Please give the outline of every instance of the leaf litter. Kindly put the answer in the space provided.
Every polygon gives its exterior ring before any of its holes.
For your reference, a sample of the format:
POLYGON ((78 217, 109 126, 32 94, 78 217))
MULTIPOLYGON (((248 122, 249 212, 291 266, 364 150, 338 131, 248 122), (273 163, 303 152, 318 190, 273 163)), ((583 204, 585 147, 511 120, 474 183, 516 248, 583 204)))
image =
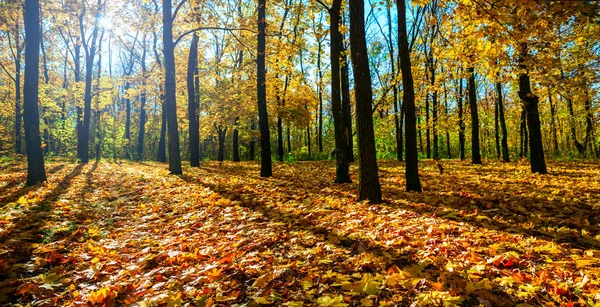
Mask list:
MULTIPOLYGON (((385 204, 356 203, 357 184, 333 185, 334 167, 329 161, 275 164, 274 178, 259 178, 259 165, 253 162, 229 163, 206 162, 199 168, 186 168, 183 176, 171 176, 162 164, 129 162, 88 164, 50 163, 48 184, 23 188, 24 168, 4 168, 0 180, 0 304, 47 306, 249 306, 272 305, 295 306, 515 306, 600 306, 600 165, 579 163, 550 163, 550 175, 529 174, 527 163, 506 164, 490 162, 480 167, 457 161, 443 161, 446 170, 442 176, 433 161, 420 161, 424 193, 404 192, 404 165, 396 162, 380 162, 380 172, 385 204)), ((351 168, 354 183, 357 169, 351 168)))

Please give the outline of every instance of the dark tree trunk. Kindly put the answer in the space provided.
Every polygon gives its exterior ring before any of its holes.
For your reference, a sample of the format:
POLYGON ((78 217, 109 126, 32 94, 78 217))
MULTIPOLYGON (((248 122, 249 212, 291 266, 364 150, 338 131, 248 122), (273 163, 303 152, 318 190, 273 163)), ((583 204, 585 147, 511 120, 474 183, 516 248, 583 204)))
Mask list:
POLYGON ((459 78, 458 86, 459 92, 457 101, 458 109, 459 136, 459 156, 461 161, 465 160, 465 125, 463 117, 464 110, 463 107, 463 79, 459 78))
POLYGON ((427 92, 425 100, 425 119, 426 125, 425 123, 426 133, 426 155, 429 160, 431 157, 431 147, 430 130, 429 126, 430 122, 429 109, 429 95, 427 92))
POLYGON ((480 144, 479 137, 479 121, 478 114, 476 97, 476 93, 475 76, 474 67, 468 67, 469 79, 468 90, 469 98, 469 102, 471 118, 472 126, 472 164, 481 164, 480 144))
POLYGON ((519 77, 519 96, 523 102, 527 115, 527 121, 530 138, 530 144, 531 156, 530 154, 531 171, 534 173, 546 174, 547 172, 544 155, 542 138, 541 127, 538 110, 538 106, 539 98, 531 92, 530 80, 525 63, 525 60, 528 56, 527 46, 523 45, 518 59, 521 70, 519 77))
POLYGON ((405 174, 406 180, 406 190, 419 192, 422 190, 418 172, 417 134, 414 93, 414 88, 412 75, 406 23, 406 7, 405 0, 397 0, 398 20, 398 40, 400 60, 400 66, 402 73, 403 89, 403 104, 406 120, 405 136, 406 142, 406 170, 405 174))
POLYGON ((292 152, 291 137, 290 132, 290 128, 288 125, 286 128, 287 142, 288 155, 289 154, 292 152))
POLYGON ((551 117, 551 124, 550 122, 552 133, 552 140, 554 151, 554 155, 558 157, 559 151, 558 140, 556 124, 556 113, 555 106, 553 103, 553 98, 549 88, 548 89, 549 103, 550 107, 551 117))
POLYGON ((524 106, 522 106, 521 114, 520 127, 520 150, 519 154, 521 158, 525 157, 527 156, 528 148, 528 135, 526 123, 527 123, 526 110, 524 106))
POLYGON ((171 174, 182 174, 178 129, 176 99, 176 69, 174 56, 173 27, 172 4, 172 0, 163 0, 163 46, 165 77, 165 101, 167 117, 168 134, 169 170, 171 174))
POLYGON ((503 99, 502 86, 499 80, 496 84, 496 88, 498 100, 498 111, 499 115, 500 127, 502 134, 501 142, 502 160, 504 162, 510 162, 510 158, 509 153, 507 140, 508 136, 505 117, 505 113, 503 103, 503 99))
POLYGON ((197 167, 200 165, 199 144, 199 122, 196 103, 197 99, 195 94, 200 90, 195 87, 195 77, 198 73, 197 67, 198 65, 198 37, 197 33, 194 33, 192 39, 188 60, 187 75, 188 103, 188 110, 189 130, 188 130, 190 157, 190 166, 197 167))
POLYGON ((217 126, 215 123, 215 129, 217 130, 218 136, 218 153, 217 160, 222 163, 224 161, 225 149, 225 143, 226 133, 228 128, 227 127, 217 126))
POLYGON ((146 83, 147 74, 146 70, 146 52, 145 37, 144 42, 141 60, 142 76, 142 91, 140 99, 140 110, 139 129, 137 149, 137 158, 140 160, 144 160, 144 143, 145 135, 146 113, 146 102, 147 98, 146 83))
POLYGON ((336 169, 336 174, 335 183, 351 183, 349 172, 349 164, 347 156, 349 139, 351 135, 345 116, 346 115, 342 107, 340 93, 340 87, 341 83, 340 76, 340 34, 339 29, 340 15, 342 0, 333 0, 332 6, 329 10, 330 16, 330 49, 331 79, 332 111, 334 122, 336 169))
POLYGON ((251 138, 249 143, 248 158, 250 161, 254 161, 255 157, 256 138, 254 134, 257 128, 256 121, 257 120, 254 118, 250 120, 250 122, 251 138))
POLYGON ((435 72, 436 74, 435 65, 435 61, 432 55, 430 55, 429 64, 430 76, 430 80, 432 88, 432 129, 433 139, 432 137, 433 145, 433 152, 432 156, 434 160, 439 160, 439 140, 437 127, 438 121, 438 110, 439 106, 438 103, 438 93, 435 87, 435 72))
MULTIPOLYGON (((125 135, 126 144, 125 147, 125 158, 127 159, 131 159, 131 104, 131 100, 125 95, 122 96, 125 97, 126 112, 125 135)), ((123 89, 123 94, 126 94, 130 87, 130 85, 129 81, 125 81, 123 89)))
POLYGON ((20 39, 20 32, 18 24, 16 28, 15 39, 16 50, 15 61, 15 125, 15 154, 22 154, 22 131, 21 124, 22 126, 21 95, 21 55, 22 53, 20 39))
POLYGON ((398 89, 396 77, 397 76, 396 69, 396 60, 393 41, 392 36, 392 27, 391 6, 387 6, 388 33, 389 37, 389 53, 392 77, 394 78, 392 86, 393 97, 394 119, 395 136, 397 160, 401 162, 403 161, 403 148, 402 125, 402 119, 403 111, 401 105, 399 108, 398 95, 398 89))
POLYGON ((166 151, 166 140, 167 124, 166 105, 164 101, 164 96, 161 92, 160 96, 161 106, 161 127, 158 147, 157 160, 159 162, 167 162, 166 151))
POLYGON ((46 175, 44 163, 43 151, 41 145, 41 139, 39 131, 38 96, 39 86, 38 82, 39 72, 39 50, 40 36, 39 0, 26 0, 24 8, 25 32, 26 47, 25 48, 25 72, 24 95, 24 122, 28 169, 26 186, 30 186, 40 182, 46 181, 46 175))
POLYGON ((278 93, 276 98, 279 110, 278 109, 277 122, 277 150, 278 160, 279 162, 283 162, 284 157, 283 138, 283 124, 281 114, 282 110, 284 106, 281 98, 278 93))
POLYGON ((95 101, 95 109, 93 113, 94 117, 92 133, 92 139, 91 143, 94 144, 95 156, 96 161, 100 161, 101 151, 100 153, 101 146, 100 123, 100 112, 101 114, 100 105, 100 97, 99 93, 100 87, 101 69, 102 65, 102 53, 101 51, 103 38, 104 36, 104 29, 100 37, 98 49, 99 52, 97 65, 95 90, 97 93, 95 101))
MULTIPOLYGON (((91 46, 86 43, 86 38, 82 36, 82 41, 84 44, 86 64, 85 86, 84 97, 83 123, 80 131, 80 136, 78 139, 78 145, 79 155, 81 163, 89 163, 89 147, 90 131, 91 109, 91 105, 92 95, 91 91, 93 75, 93 63, 96 52, 96 46, 99 27, 98 23, 95 22, 91 38, 91 46)), ((98 0, 96 10, 96 19, 99 18, 99 12, 102 4, 101 0, 98 0)), ((80 14, 80 27, 83 28, 83 18, 84 14, 80 14)))
POLYGON ((346 125, 348 129, 349 133, 346 155, 348 162, 351 163, 355 161, 354 157, 354 153, 352 133, 352 115, 350 93, 348 59, 346 52, 346 48, 344 42, 344 35, 340 32, 340 48, 342 65, 341 68, 341 77, 342 99, 342 108, 345 115, 346 125))
POLYGON ((445 83, 444 85, 444 109, 446 125, 445 133, 446 137, 446 139, 447 158, 450 159, 452 158, 451 152, 450 139, 450 135, 448 122, 449 114, 448 91, 445 83))
POLYGON ((266 96, 266 73, 265 62, 266 40, 266 0, 258 0, 258 28, 257 61, 257 99, 259 119, 261 146, 261 177, 272 177, 272 172, 271 149, 266 96))
POLYGON ((364 0, 355 0, 350 3, 350 33, 351 53, 355 85, 356 109, 356 117, 358 144, 359 160, 359 176, 358 201, 368 200, 372 203, 378 203, 382 201, 381 189, 378 177, 378 168, 377 164, 374 131, 372 113, 372 93, 370 72, 366 41, 365 37, 364 4, 364 0))
MULTIPOLYGON (((418 130, 418 137, 419 151, 422 155, 424 153, 423 144, 422 132, 421 119, 421 115, 419 114, 420 115, 416 115, 416 118, 418 130)), ((406 116, 406 112, 405 108, 403 107, 402 106, 402 110, 405 114, 403 115, 406 116)))
POLYGON ((233 140, 233 162, 239 162, 240 160, 239 147, 239 134, 238 125, 239 117, 236 117, 234 120, 233 140))
POLYGON ((500 133, 499 128, 500 130, 499 123, 499 98, 497 95, 496 100, 496 102, 494 106, 494 131, 495 143, 496 155, 496 159, 500 160, 501 155, 500 144, 500 133))
POLYGON ((323 101, 322 84, 322 80, 321 59, 322 43, 319 39, 318 46, 317 60, 318 80, 318 97, 319 101, 317 118, 318 120, 317 134, 318 144, 319 153, 323 153, 323 140, 322 142, 323 134, 323 101))

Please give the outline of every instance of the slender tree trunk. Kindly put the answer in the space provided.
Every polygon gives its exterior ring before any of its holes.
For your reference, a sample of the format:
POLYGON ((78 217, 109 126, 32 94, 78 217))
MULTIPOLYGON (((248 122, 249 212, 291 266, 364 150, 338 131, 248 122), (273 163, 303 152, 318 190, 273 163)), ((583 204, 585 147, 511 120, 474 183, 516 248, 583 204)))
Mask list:
POLYGON ((496 155, 496 159, 500 160, 501 155, 500 142, 500 133, 499 128, 500 130, 499 123, 499 101, 500 99, 497 95, 496 100, 496 102, 494 106, 494 129, 495 143, 496 155))
POLYGON ((445 83, 444 85, 444 109, 446 125, 445 133, 446 137, 446 139, 447 158, 450 159, 452 158, 451 152, 450 141, 450 136, 448 120, 449 116, 448 92, 446 85, 445 83))
POLYGON ((146 86, 147 80, 146 58, 146 48, 145 43, 146 41, 144 37, 144 43, 141 60, 142 74, 142 90, 140 100, 140 110, 139 129, 137 149, 137 158, 140 160, 144 160, 144 143, 145 135, 146 113, 146 105, 147 95, 146 86))
POLYGON ((258 0, 258 28, 257 61, 257 94, 261 145, 261 177, 272 177, 272 172, 271 150, 266 95, 266 73, 265 62, 266 40, 266 0, 258 0))
POLYGON ((354 153, 352 131, 352 115, 350 93, 348 59, 344 42, 344 35, 340 32, 340 48, 342 65, 341 66, 341 80, 342 102, 342 108, 345 115, 346 125, 349 132, 349 136, 347 146, 346 156, 349 163, 355 162, 354 153))
POLYGON ((247 158, 251 161, 254 161, 255 157, 256 138, 253 133, 257 130, 256 119, 254 118, 250 120, 251 139, 249 143, 249 149, 248 153, 249 157, 247 158))
POLYGON ((399 108, 398 95, 398 89, 396 77, 397 76, 395 64, 396 60, 393 41, 392 38, 392 28, 391 5, 387 7, 388 33, 389 39, 389 55, 390 59, 391 71, 393 78, 394 78, 392 86, 393 98, 394 121, 397 160, 403 162, 403 149, 402 128, 402 124, 401 124, 403 112, 401 105, 399 108))
POLYGON ((323 153, 323 140, 322 142, 323 134, 323 104, 322 81, 321 58, 322 48, 322 44, 319 39, 318 48, 317 60, 318 80, 318 96, 319 100, 318 113, 317 115, 318 119, 318 126, 317 137, 318 141, 319 153, 323 153))
MULTIPOLYGON (((84 42, 88 38, 82 37, 84 43, 86 67, 84 99, 83 122, 80 132, 81 132, 81 136, 78 140, 78 148, 80 152, 79 156, 82 163, 89 163, 89 147, 90 131, 91 109, 91 103, 92 95, 91 91, 93 75, 93 64, 96 53, 96 48, 99 26, 97 22, 95 23, 91 37, 91 46, 84 42)), ((101 0, 98 0, 96 10, 97 13, 95 18, 98 19, 102 4, 101 0)), ((80 27, 83 28, 83 13, 80 17, 80 27)))
POLYGON ((178 129, 176 99, 176 69, 174 55, 173 29, 172 0, 163 0, 163 45, 165 76, 165 101, 167 117, 168 134, 169 170, 171 174, 182 174, 178 129))
POLYGON ((358 201, 367 200, 373 203, 378 203, 382 201, 381 189, 378 177, 378 173, 372 112, 372 95, 371 80, 367 47, 365 35, 364 4, 364 0, 355 0, 350 3, 350 32, 351 53, 355 85, 356 109, 356 118, 358 142, 359 162, 359 176, 358 201))
POLYGON ((534 173, 546 174, 547 172, 544 155, 542 138, 541 127, 538 110, 538 106, 539 98, 531 92, 530 80, 525 62, 525 60, 528 56, 527 45, 523 44, 518 60, 521 71, 519 78, 519 96, 523 102, 527 115, 527 122, 530 135, 530 147, 531 153, 530 157, 531 167, 531 171, 534 173))
MULTIPOLYGON (((131 155, 131 100, 125 95, 122 96, 125 97, 126 112, 125 135, 125 139, 126 143, 125 148, 125 158, 129 160, 132 158, 131 155)), ((129 81, 125 81, 123 89, 123 94, 127 94, 128 91, 130 87, 130 85, 129 81)), ((128 76, 123 76, 126 77, 128 76)))
POLYGON ((438 125, 438 110, 439 106, 438 99, 438 93, 435 87, 435 76, 436 72, 435 67, 435 62, 432 55, 430 55, 430 59, 429 68, 431 76, 430 77, 432 88, 433 88, 432 93, 432 118, 433 150, 433 159, 438 161, 439 157, 439 141, 437 125, 438 125))
POLYGON ((292 152, 291 137, 290 133, 290 129, 289 125, 287 126, 286 127, 287 143, 288 154, 292 152))
POLYGON ((39 51, 40 35, 39 0, 26 0, 24 8, 25 32, 25 38, 27 43, 25 49, 25 72, 24 95, 24 122, 28 169, 26 186, 30 186, 40 182, 46 181, 46 177, 41 139, 39 131, 38 96, 39 86, 38 80, 39 74, 39 51))
POLYGON ((22 126, 21 95, 21 52, 22 54, 20 39, 20 30, 19 25, 16 26, 15 41, 16 48, 15 65, 15 127, 15 154, 22 154, 22 131, 21 124, 22 126))
POLYGON ((548 93, 549 101, 551 116, 551 124, 550 122, 552 133, 552 140, 554 151, 554 155, 558 157, 559 151, 558 140, 556 124, 556 114, 555 106, 553 103, 553 97, 551 91, 550 93, 550 88, 548 88, 548 93))
POLYGON ((510 162, 510 158, 509 154, 507 138, 508 138, 508 134, 506 125, 505 114, 503 103, 503 99, 502 86, 499 80, 496 84, 496 88, 498 100, 498 106, 500 126, 502 133, 501 143, 502 149, 502 162, 510 162))
POLYGON ((425 122, 426 122, 425 126, 426 130, 426 155, 429 160, 431 157, 431 146, 430 129, 429 125, 430 123, 429 108, 430 110, 429 103, 429 94, 426 94, 425 103, 425 122))
POLYGON ((197 102, 196 94, 198 90, 195 86, 195 77, 198 73, 197 69, 198 53, 198 37, 197 33, 194 33, 192 39, 188 60, 187 82, 188 94, 188 112, 189 128, 188 132, 189 139, 190 161, 190 165, 197 168, 200 164, 199 147, 199 125, 196 107, 196 100, 197 102))
POLYGON ((284 155, 283 140, 283 124, 281 114, 283 107, 281 96, 280 98, 278 93, 276 100, 277 100, 278 108, 279 108, 277 118, 277 153, 279 162, 283 162, 284 155))
POLYGON ((414 88, 411 68, 410 53, 408 46, 408 38, 406 26, 406 5, 405 0, 397 0, 398 20, 398 40, 400 59, 400 66, 402 73, 403 89, 403 106, 405 111, 406 121, 405 135, 406 143, 406 170, 405 174, 406 180, 406 190, 419 192, 422 190, 418 172, 418 161, 415 105, 414 96, 414 88))
POLYGON ((215 128, 217 129, 218 135, 218 153, 217 160, 222 163, 224 161, 225 149, 225 143, 226 133, 228 128, 227 127, 223 128, 222 126, 217 126, 215 123, 215 128))
POLYGON ((461 161, 465 160, 465 126, 463 114, 464 113, 463 102, 463 79, 459 77, 458 88, 459 92, 457 101, 458 109, 459 136, 459 156, 461 161))
POLYGON ((482 164, 480 151, 479 130, 479 122, 477 106, 476 95, 475 74, 473 65, 468 68, 469 76, 468 92, 469 96, 469 103, 471 116, 472 128, 472 164, 482 164))
POLYGON ((167 162, 166 151, 166 142, 167 122, 166 105, 164 101, 164 96, 161 92, 160 96, 161 106, 161 127, 158 147, 157 160, 159 162, 167 162))
POLYGON ((347 183, 351 182, 349 171, 349 164, 347 156, 349 139, 351 136, 351 132, 347 126, 346 115, 342 107, 340 93, 340 87, 341 83, 340 76, 340 44, 339 40, 340 36, 339 27, 340 19, 340 15, 342 0, 333 0, 332 6, 329 10, 330 16, 330 49, 331 79, 332 111, 334 122, 336 169, 336 174, 335 183, 347 183))
POLYGON ((239 134, 238 125, 239 117, 236 117, 234 120, 233 140, 233 162, 239 162, 240 160, 239 147, 239 134))

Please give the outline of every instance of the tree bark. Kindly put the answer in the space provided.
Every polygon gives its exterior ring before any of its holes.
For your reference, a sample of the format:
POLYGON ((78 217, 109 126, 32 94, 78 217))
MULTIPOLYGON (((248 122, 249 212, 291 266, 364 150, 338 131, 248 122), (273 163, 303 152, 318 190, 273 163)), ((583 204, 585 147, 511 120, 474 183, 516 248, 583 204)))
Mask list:
POLYGON ((554 151, 554 155, 558 157, 559 149, 557 132, 556 123, 556 114, 555 106, 553 103, 553 97, 551 91, 550 93, 550 88, 548 88, 548 93, 549 101, 551 116, 551 124, 550 122, 552 133, 552 140, 554 151))
POLYGON ((499 80, 496 84, 496 88, 498 100, 498 107, 500 126, 502 133, 501 144, 502 150, 502 162, 510 162, 510 158, 507 141, 508 135, 506 124, 505 116, 505 112, 503 104, 503 99, 502 86, 499 80))
POLYGON ((468 68, 469 78, 468 90, 469 98, 469 102, 471 118, 472 126, 472 164, 482 164, 481 157, 480 149, 479 132, 479 122, 477 106, 476 95, 475 74, 473 65, 468 68))
MULTIPOLYGON (((93 64, 96 53, 96 46, 99 27, 98 22, 95 22, 91 38, 91 45, 88 46, 83 30, 83 19, 84 13, 80 17, 80 26, 82 38, 82 41, 84 45, 86 70, 85 81, 84 99, 83 120, 78 141, 78 150, 81 163, 89 163, 89 147, 90 131, 91 105, 92 95, 91 91, 93 75, 93 64)), ((101 0, 98 0, 95 15, 97 20, 99 17, 99 12, 101 9, 102 4, 101 0)))
POLYGON ((199 148, 199 125, 196 102, 197 101, 196 94, 198 90, 195 86, 195 77, 198 73, 197 67, 198 55, 198 36, 196 32, 194 32, 190 48, 188 60, 187 75, 188 103, 188 112, 189 128, 188 132, 190 156, 190 166, 197 167, 200 165, 199 148))
POLYGON ((16 26, 15 37, 16 52, 15 59, 15 154, 22 154, 22 131, 21 127, 22 123, 21 98, 21 59, 22 49, 19 36, 20 30, 19 25, 16 26))
POLYGON ((403 106, 405 111, 406 123, 405 133, 406 145, 406 169, 405 173, 406 183, 406 190, 420 192, 422 190, 418 172, 418 164, 417 141, 414 90, 413 80, 411 68, 410 55, 408 44, 408 38, 406 24, 406 5, 405 0, 397 0, 398 20, 398 40, 400 60, 400 66, 402 73, 403 89, 403 106))
POLYGON ((169 170, 171 174, 182 174, 178 129, 176 99, 176 69, 174 56, 173 27, 172 5, 172 0, 163 0, 163 45, 165 76, 165 100, 168 131, 168 136, 169 170))
POLYGON ((145 135, 146 113, 146 104, 147 96, 146 85, 147 81, 146 56, 146 39, 144 38, 143 50, 141 59, 142 79, 141 83, 142 89, 140 100, 140 110, 139 129, 137 149, 137 158, 140 160, 144 160, 144 145, 145 135))
POLYGON ((350 33, 351 53, 355 85, 357 137, 358 141, 359 163, 359 176, 358 201, 368 200, 372 203, 378 203, 382 201, 381 189, 378 177, 378 171, 372 112, 372 93, 371 80, 367 47, 365 35, 364 4, 364 0, 355 0, 350 3, 350 33))
POLYGON ((538 110, 539 97, 533 94, 531 90, 530 80, 525 60, 528 56, 527 45, 523 44, 521 47, 520 54, 518 60, 521 71, 519 78, 519 96, 523 102, 527 115, 527 124, 529 132, 529 136, 531 155, 530 154, 531 171, 534 173, 546 174, 547 172, 544 155, 541 128, 538 110))
POLYGON ((458 113, 459 135, 459 156, 461 161, 465 160, 465 125, 463 117, 464 110, 463 105, 463 81, 462 77, 459 77, 458 88, 459 92, 457 101, 458 109, 458 113))
POLYGON ((239 132, 238 125, 239 117, 236 117, 234 120, 233 140, 233 162, 239 162, 240 160, 239 147, 239 132))
POLYGON ((258 106, 261 148, 261 177, 272 177, 272 172, 271 149, 266 94, 266 73, 265 62, 266 40, 266 0, 258 0, 258 33, 257 56, 257 102, 258 106))
POLYGON ((26 185, 27 187, 46 180, 43 152, 39 130, 38 96, 39 88, 39 57, 40 31, 39 0, 26 0, 24 8, 25 34, 26 45, 25 50, 25 72, 24 95, 24 122, 28 169, 26 185))
POLYGON ((352 133, 352 115, 350 93, 348 59, 344 42, 344 35, 340 32, 340 49, 342 65, 341 66, 341 80, 342 102, 342 108, 345 115, 346 125, 349 132, 349 136, 347 146, 346 156, 349 163, 355 162, 354 153, 352 133))

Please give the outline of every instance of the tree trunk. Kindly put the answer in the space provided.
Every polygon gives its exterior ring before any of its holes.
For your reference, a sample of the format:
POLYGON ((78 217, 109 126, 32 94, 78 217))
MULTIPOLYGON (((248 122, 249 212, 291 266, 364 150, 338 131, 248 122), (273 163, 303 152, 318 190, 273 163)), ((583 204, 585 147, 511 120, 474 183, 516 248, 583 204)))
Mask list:
POLYGON ((439 160, 439 140, 437 127, 438 121, 438 93, 435 87, 435 72, 436 74, 435 66, 435 62, 432 55, 430 55, 429 64, 430 75, 430 79, 431 85, 433 89, 432 96, 432 118, 433 150, 433 160, 439 160))
POLYGON ((39 86, 38 82, 39 72, 39 51, 40 35, 39 0, 26 0, 24 8, 25 34, 25 38, 27 43, 25 49, 25 72, 24 95, 24 122, 28 169, 26 186, 30 186, 40 182, 46 181, 46 176, 43 153, 39 128, 38 97, 39 86))
POLYGON ((429 126, 430 122, 429 109, 429 95, 427 92, 425 100, 425 119, 426 125, 425 123, 426 133, 426 153, 427 159, 431 159, 431 147, 430 130, 429 126))
POLYGON ((465 160, 465 125, 463 117, 464 110, 463 109, 463 80, 461 76, 459 79, 459 85, 458 87, 459 93, 457 101, 458 109, 459 136, 459 156, 461 161, 465 160))
MULTIPOLYGON (((91 108, 91 103, 92 95, 91 91, 93 75, 93 63, 96 52, 96 46, 99 27, 98 22, 95 23, 91 37, 91 43, 90 47, 86 41, 87 38, 81 37, 84 44, 86 64, 85 86, 84 97, 83 122, 80 132, 80 136, 78 139, 78 145, 79 155, 81 163, 89 163, 89 148, 90 130, 91 108)), ((102 4, 101 0, 97 0, 97 4, 95 18, 98 19, 102 4)), ((80 27, 83 27, 83 18, 84 14, 80 14, 80 27)))
POLYGON ((19 37, 19 27, 18 24, 16 28, 15 39, 15 43, 17 51, 15 57, 15 122, 15 154, 22 154, 22 131, 21 127, 22 123, 21 98, 21 53, 22 53, 20 40, 19 37))
POLYGON ((397 160, 403 162, 403 148, 402 127, 401 123, 402 119, 402 115, 403 111, 399 111, 403 108, 398 106, 398 89, 396 77, 397 77, 396 68, 395 62, 396 62, 393 40, 392 39, 392 28, 391 5, 387 7, 388 34, 389 36, 389 53, 392 77, 394 78, 392 85, 393 99, 394 121, 397 160))
POLYGON ((450 159, 452 158, 451 152, 450 139, 449 125, 448 123, 449 113, 448 92, 446 85, 445 83, 444 85, 444 109, 446 125, 445 133, 446 137, 447 158, 450 159))
POLYGON ((125 81, 123 89, 123 97, 125 97, 126 111, 125 135, 125 139, 126 143, 125 148, 125 158, 129 160, 129 159, 133 158, 131 156, 131 100, 125 95, 129 89, 130 85, 129 81, 125 81))
POLYGON ((239 162, 240 160, 239 147, 239 134, 238 125, 239 117, 236 117, 234 120, 233 140, 233 162, 239 162))
POLYGON ((249 157, 247 158, 251 161, 254 161, 255 157, 256 138, 254 135, 255 130, 256 132, 257 127, 255 118, 254 118, 250 120, 251 139, 249 143, 249 149, 248 153, 249 157))
POLYGON ((317 60, 318 80, 318 96, 319 102, 317 118, 318 118, 318 125, 317 134, 319 153, 323 153, 323 144, 322 140, 323 136, 323 101, 322 84, 322 80, 321 59, 322 43, 319 39, 318 46, 317 60))
POLYGON ((551 124, 550 122, 552 133, 552 140, 554 151, 554 156, 558 156, 559 151, 558 140, 556 124, 556 113, 555 106, 553 103, 553 99, 551 91, 550 93, 550 88, 548 88, 548 93, 549 101, 551 116, 551 124))
POLYGON ((546 174, 547 172, 544 155, 540 119, 539 120, 538 106, 539 98, 531 92, 530 80, 525 62, 525 60, 528 56, 527 46, 524 43, 518 60, 521 71, 519 78, 519 96, 523 102, 527 115, 527 124, 529 131, 531 156, 530 154, 531 171, 534 173, 546 174))
POLYGON ((503 104, 503 99, 502 86, 499 80, 496 84, 496 88, 498 100, 498 107, 500 126, 502 133, 501 143, 502 159, 503 162, 510 162, 510 159, 507 140, 508 134, 506 124, 504 107, 503 104))
POLYGON ((266 0, 258 0, 258 33, 257 56, 257 99, 259 119, 261 146, 261 177, 272 177, 272 172, 271 149, 266 94, 266 73, 265 62, 266 40, 266 0))
POLYGON ((217 160, 222 163, 224 161, 225 149, 225 143, 226 133, 228 128, 226 126, 224 129, 221 125, 217 126, 215 123, 215 127, 217 131, 218 135, 218 153, 217 160))
POLYGON ((479 132, 479 122, 477 106, 476 95, 475 74, 473 65, 468 68, 469 76, 468 92, 469 96, 469 102, 471 118, 472 126, 472 164, 482 164, 480 151, 479 132))
POLYGON ((340 89, 341 82, 340 77, 340 34, 339 29, 340 15, 342 0, 333 0, 332 6, 329 10, 330 16, 330 51, 331 79, 332 111, 334 122, 336 169, 336 174, 335 183, 351 183, 349 172, 349 164, 347 156, 349 139, 351 136, 351 131, 348 129, 344 111, 341 104, 340 89))
POLYGON ((197 67, 198 57, 198 36, 196 32, 194 32, 190 48, 188 60, 187 75, 188 102, 189 138, 190 162, 190 166, 197 167, 200 165, 199 148, 199 125, 196 102, 197 101, 196 94, 199 89, 195 88, 195 77, 198 73, 197 67))
POLYGON ((141 60, 142 76, 142 91, 140 99, 140 110, 139 129, 137 149, 137 158, 140 160, 144 160, 144 143, 145 135, 146 113, 146 102, 147 98, 146 83, 147 74, 146 69, 146 48, 145 43, 146 41, 144 37, 144 43, 141 60))
POLYGON ((358 140, 359 164, 359 176, 358 201, 368 200, 372 203, 378 203, 382 201, 381 189, 378 177, 378 173, 372 112, 372 96, 371 79, 365 34, 364 5, 364 0, 355 0, 350 3, 350 33, 351 53, 355 85, 356 111, 357 136, 358 140))
POLYGON ((173 29, 172 4, 172 0, 163 0, 163 45, 165 76, 165 101, 167 117, 168 134, 169 170, 171 174, 182 174, 178 129, 176 99, 176 69, 174 55, 173 29))
POLYGON ((499 123, 499 101, 500 99, 498 95, 496 98, 496 102, 494 106, 494 131, 495 143, 496 155, 496 159, 500 160, 501 151, 500 148, 500 133, 499 128, 500 130, 499 123))
POLYGON ((341 80, 342 102, 342 108, 345 115, 346 125, 349 132, 349 136, 347 146, 346 156, 349 163, 355 162, 354 155, 352 132, 352 117, 350 93, 348 59, 344 42, 344 35, 340 32, 340 48, 342 65, 341 68, 341 80))
POLYGON ((166 105, 164 101, 164 96, 161 92, 160 96, 161 106, 161 127, 158 147, 157 160, 159 162, 167 162, 166 151, 166 142, 167 122, 166 105))
POLYGON ((414 90, 410 58, 410 52, 408 46, 408 39, 406 25, 406 7, 405 0, 397 0, 398 20, 398 40, 400 60, 400 66, 402 73, 403 89, 403 106, 405 111, 406 123, 405 133, 406 145, 406 170, 405 174, 406 182, 406 190, 419 192, 422 190, 418 172, 418 164, 417 141, 414 90))

